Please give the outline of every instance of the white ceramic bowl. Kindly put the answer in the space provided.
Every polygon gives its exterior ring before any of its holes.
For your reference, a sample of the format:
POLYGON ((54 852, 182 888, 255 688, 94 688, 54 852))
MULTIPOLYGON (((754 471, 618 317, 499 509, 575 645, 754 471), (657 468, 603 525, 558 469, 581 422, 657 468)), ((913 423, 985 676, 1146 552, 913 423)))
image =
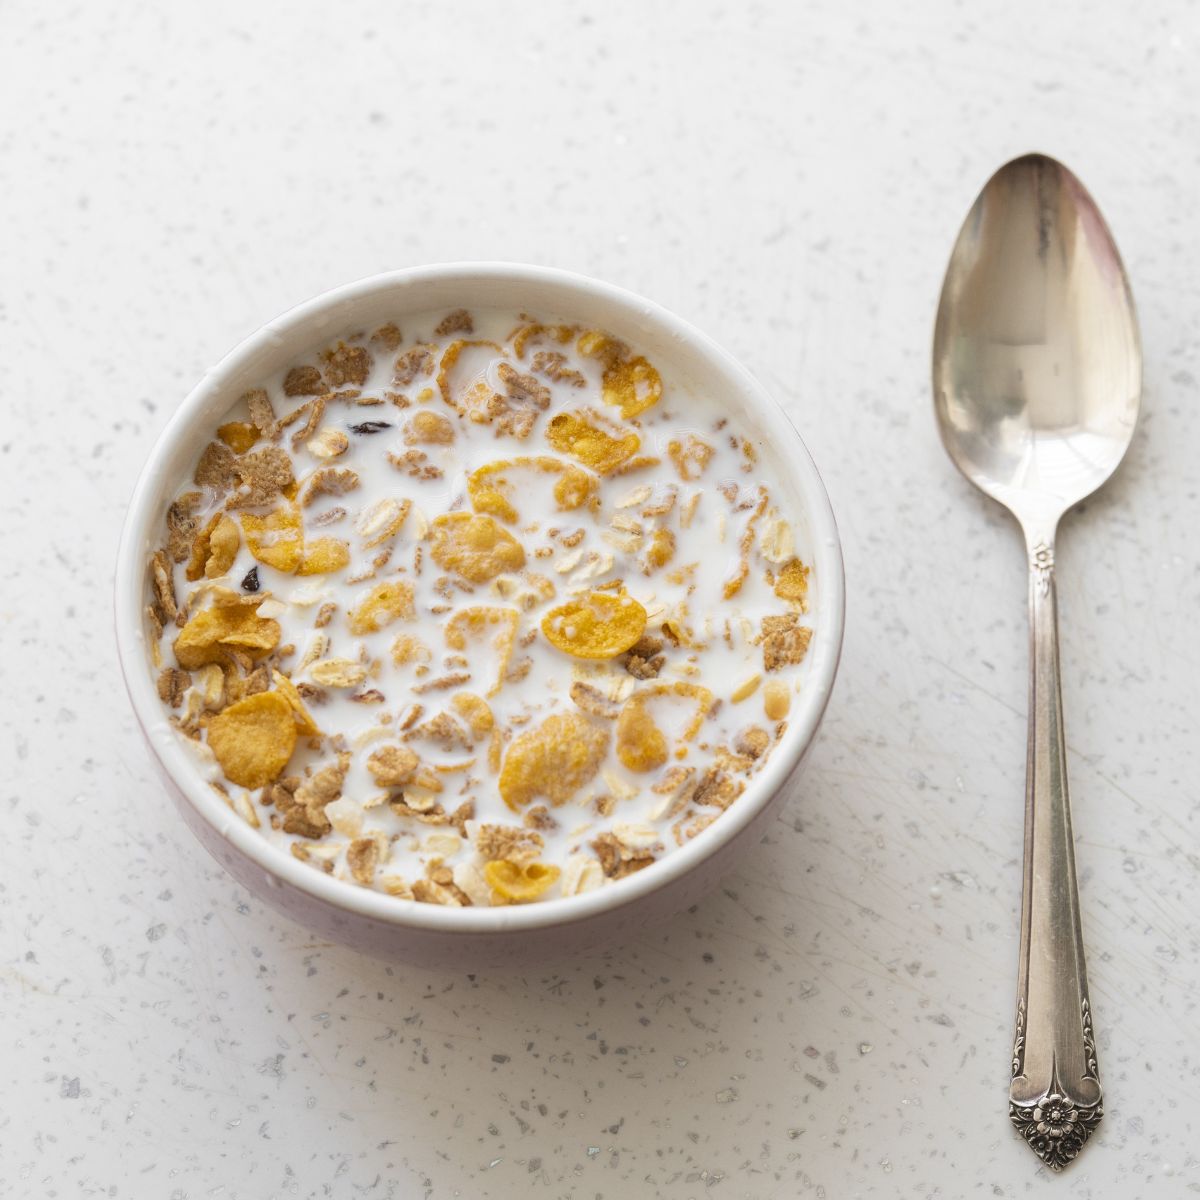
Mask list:
POLYGON ((843 573, 836 527, 825 490, 805 446, 784 413, 752 376, 707 337, 664 309, 627 292, 591 279, 555 270, 502 263, 467 263, 417 268, 366 278, 308 301, 268 324, 241 344, 200 381, 172 418, 148 458, 129 505, 115 575, 115 619, 120 663, 137 718, 173 798, 197 838, 246 888, 313 931, 376 955, 421 965, 466 968, 500 964, 515 965, 581 953, 641 931, 694 903, 763 832, 810 748, 831 692, 839 657, 844 619, 843 573), (785 737, 736 803, 696 838, 621 882, 580 896, 512 907, 453 909, 398 899, 332 878, 301 863, 234 816, 203 780, 183 739, 170 727, 156 691, 142 615, 150 596, 145 559, 161 540, 165 510, 217 421, 240 394, 326 338, 350 326, 364 328, 419 311, 462 306, 520 309, 610 331, 635 345, 676 381, 724 399, 732 417, 749 432, 785 487, 785 501, 813 553, 810 598, 814 628, 806 680, 790 715, 785 737))

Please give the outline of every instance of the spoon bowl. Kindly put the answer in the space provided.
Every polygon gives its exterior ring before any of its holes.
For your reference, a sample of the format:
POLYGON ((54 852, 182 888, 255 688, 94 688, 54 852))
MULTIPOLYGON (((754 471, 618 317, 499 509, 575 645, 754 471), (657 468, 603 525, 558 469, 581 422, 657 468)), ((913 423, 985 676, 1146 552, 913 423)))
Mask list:
POLYGON ((956 465, 971 482, 1014 512, 1020 520, 1054 520, 1104 483, 1119 464, 1132 438, 1140 405, 1141 351, 1132 296, 1116 246, 1095 202, 1073 173, 1053 159, 1033 153, 1006 164, 989 179, 964 222, 950 260, 935 326, 933 373, 935 409, 943 442, 956 465))

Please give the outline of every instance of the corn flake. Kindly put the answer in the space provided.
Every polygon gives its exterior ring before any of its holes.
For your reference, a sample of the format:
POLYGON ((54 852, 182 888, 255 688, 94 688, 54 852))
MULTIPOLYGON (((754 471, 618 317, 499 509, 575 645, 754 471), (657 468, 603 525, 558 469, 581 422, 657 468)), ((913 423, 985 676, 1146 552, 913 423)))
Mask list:
POLYGON ((378 631, 397 619, 410 620, 415 617, 413 585, 407 581, 397 580, 387 580, 374 586, 361 603, 348 613, 350 632, 356 636, 361 636, 378 631))
POLYGON ((291 573, 297 570, 303 560, 303 526, 299 511, 294 505, 288 505, 263 516, 247 513, 242 513, 241 522, 248 549, 256 560, 283 572, 291 573))
POLYGON ((190 582, 203 578, 216 578, 226 573, 235 561, 240 542, 240 536, 235 522, 224 513, 213 514, 208 524, 194 539, 185 575, 190 582))
POLYGON ((250 450, 257 441, 260 435, 257 426, 249 422, 229 422, 218 427, 217 435, 235 454, 240 455, 250 450))
POLYGON ((774 589, 775 594, 785 600, 798 603, 803 611, 806 601, 809 570, 798 558, 793 557, 782 566, 775 580, 774 589))
POLYGON ((520 735, 511 743, 504 757, 498 782, 499 792, 510 808, 516 810, 539 796, 546 796, 555 806, 564 803, 596 775, 609 747, 609 733, 575 713, 554 713, 535 728, 520 735))
POLYGON ((414 663, 421 664, 430 662, 432 657, 430 650, 419 638, 408 634, 401 634, 394 641, 391 648, 391 655, 395 665, 400 666, 414 663))
POLYGON ((578 658, 607 659, 627 651, 639 641, 645 629, 647 618, 646 610, 636 599, 624 593, 594 591, 553 609, 544 617, 541 628, 548 641, 557 648, 578 658))
POLYGON ((438 565, 472 583, 486 582, 504 572, 518 570, 525 564, 525 552, 521 543, 488 516, 459 512, 441 514, 432 523, 433 533, 430 554, 438 565))
POLYGON ((572 511, 583 505, 596 492, 596 479, 581 469, 549 456, 524 456, 509 460, 497 460, 483 465, 467 477, 467 493, 476 512, 491 514, 509 522, 516 522, 520 516, 508 497, 513 487, 507 475, 512 471, 527 470, 558 475, 553 491, 555 501, 560 511, 572 511))
POLYGON ((227 779, 238 786, 252 789, 266 786, 278 777, 290 758, 297 740, 297 727, 294 712, 287 699, 277 692, 266 691, 238 700, 212 719, 208 727, 208 744, 227 779))
POLYGON ((651 716, 647 707, 650 700, 661 697, 676 697, 695 701, 695 711, 681 734, 682 741, 690 741, 696 735, 705 716, 712 710, 714 697, 706 687, 685 681, 655 684, 633 694, 626 702, 617 721, 616 750, 618 758, 627 769, 637 772, 647 772, 663 765, 669 756, 668 740, 651 716))
POLYGON ((275 689, 288 703, 292 710, 299 733, 307 737, 319 737, 322 733, 305 705, 302 697, 290 679, 277 671, 272 671, 272 679, 275 689))
POLYGON ((445 445, 454 441, 455 431, 453 423, 446 416, 427 410, 421 410, 414 415, 404 428, 404 440, 407 445, 429 444, 436 445, 445 445))
POLYGON ((553 492, 555 500, 560 510, 573 511, 591 499, 597 488, 596 480, 584 471, 573 466, 568 466, 563 469, 561 476, 554 486, 553 492))
POLYGON ((539 862, 533 862, 520 866, 505 859, 487 862, 484 868, 484 875, 493 892, 496 903, 526 903, 537 899, 559 879, 561 872, 559 867, 539 862))
POLYGON ((636 694, 627 701, 618 717, 616 735, 616 751, 619 761, 629 770, 640 773, 654 770, 666 763, 669 753, 667 738, 646 710, 644 696, 636 694))
POLYGON ((518 359, 524 359, 526 349, 531 343, 538 344, 548 341, 561 345, 568 343, 576 333, 574 327, 566 325, 546 325, 538 323, 532 323, 519 328, 511 337, 511 344, 518 359))
POLYGON ((575 412, 561 412, 551 419, 546 430, 547 441, 554 449, 572 456, 603 475, 611 473, 636 454, 640 446, 640 437, 633 431, 621 433, 619 428, 611 426, 606 430, 599 415, 588 409, 575 412))
POLYGON ((464 393, 456 397, 451 375, 464 351, 472 348, 483 347, 502 354, 502 348, 496 343, 485 340, 475 340, 459 339, 450 343, 443 353, 436 378, 437 386, 445 403, 460 413, 464 413, 479 397, 475 390, 481 388, 489 392, 493 391, 480 379, 474 379, 464 393))
POLYGON ((226 515, 222 515, 211 534, 209 558, 205 565, 204 573, 207 578, 216 578, 226 573, 235 561, 240 544, 240 536, 236 523, 226 515))
POLYGON ((350 553, 348 544, 338 539, 326 537, 316 539, 305 546, 302 560, 296 574, 303 576, 332 573, 344 569, 350 563, 350 553))
POLYGON ((495 720, 491 708, 483 698, 471 692, 459 692, 451 698, 450 706, 466 724, 473 739, 477 740, 492 732, 495 727, 495 720))
POLYGON ((256 599, 252 604, 215 605, 194 614, 184 626, 174 644, 175 657, 181 667, 191 670, 209 663, 222 663, 230 660, 230 651, 239 650, 248 653, 252 659, 262 657, 278 644, 282 629, 277 621, 259 616, 255 610, 261 601, 256 599))
POLYGON ((669 563, 674 555, 676 547, 676 537, 673 531, 663 528, 655 529, 643 555, 643 568, 645 573, 649 574, 669 563))
POLYGON ((619 408, 623 418, 630 419, 649 409, 661 399, 663 392, 662 381, 657 369, 641 356, 613 362, 604 372, 602 382, 602 394, 604 401, 619 408))
POLYGON ((628 347, 622 342, 606 332, 598 330, 587 330, 580 335, 577 342, 577 350, 582 356, 598 359, 606 368, 625 358, 629 352, 628 347))
POLYGON ((323 461, 329 461, 340 456, 349 449, 349 439, 343 431, 328 427, 319 430, 314 436, 304 441, 305 448, 313 457, 323 461))
POLYGON ((714 454, 714 448, 694 434, 689 433, 682 440, 674 439, 668 442, 667 453, 681 480, 688 482, 694 481, 700 478, 714 454))

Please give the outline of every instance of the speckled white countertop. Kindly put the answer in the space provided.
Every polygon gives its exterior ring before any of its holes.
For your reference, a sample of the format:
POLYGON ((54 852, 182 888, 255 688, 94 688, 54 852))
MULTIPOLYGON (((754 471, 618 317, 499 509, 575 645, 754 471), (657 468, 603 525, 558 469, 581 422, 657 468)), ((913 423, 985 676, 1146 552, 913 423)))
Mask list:
POLYGON ((0 1193, 7 1197, 729 1197, 1185 1197, 1200 1191, 1198 608, 1200 604, 1200 227, 1199 14, 1193 4, 1025 3, 484 4, 90 5, 26 1, 0 18, 0 493, 0 681, 0 848, 0 1193), (844 668, 811 768, 763 846, 697 909, 600 959, 517 975, 454 976, 395 969, 314 939, 247 898, 194 844, 153 778, 115 671, 108 587, 123 507, 148 446, 200 372, 266 319, 315 292, 379 269, 454 258, 507 258, 575 268, 646 293, 704 328, 750 365, 789 408, 826 476, 845 541, 850 606, 844 668), (1119 480, 1066 524, 1059 549, 1065 691, 1081 882, 1107 1118, 1076 1166, 1052 1180, 1010 1130, 1005 1112, 1015 972, 1025 725, 1024 563, 1016 530, 953 473, 935 437, 926 378, 932 317, 945 257, 964 213, 991 168, 1032 147, 1064 157, 1099 198, 1121 245, 1141 310, 1146 356, 1145 418, 1119 480))

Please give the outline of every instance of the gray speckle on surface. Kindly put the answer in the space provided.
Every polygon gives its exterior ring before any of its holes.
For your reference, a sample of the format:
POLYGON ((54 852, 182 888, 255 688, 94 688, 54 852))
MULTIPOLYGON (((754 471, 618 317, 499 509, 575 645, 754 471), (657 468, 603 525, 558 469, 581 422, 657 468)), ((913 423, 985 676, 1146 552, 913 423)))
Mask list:
POLYGON ((1130 269, 1146 352, 1145 415, 1121 475, 1064 525, 1058 548, 1068 749, 1106 1120, 1083 1157, 1053 1188, 1072 1200, 1182 1200, 1199 1190, 1197 616, 1200 607, 1200 248, 1196 5, 1176 0, 1132 8, 1115 0, 843 5, 832 0, 567 4, 338 4, 74 5, 8 4, 0 46, 0 344, 2 348, 0 744, 7 748, 0 881, 0 1195, 131 1197, 597 1197, 849 1198, 1031 1196, 1049 1186, 1004 1116, 1016 964, 1026 694, 1023 553, 1012 525, 955 474, 936 439, 927 389, 933 312, 952 238, 983 180, 1006 158, 1035 148, 1062 156, 1098 197, 1130 269), (196 847, 164 795, 120 692, 108 611, 113 555, 131 483, 155 437, 202 372, 264 321, 319 291, 385 268, 471 257, 523 260, 581 270, 645 293, 696 323, 749 365, 794 417, 826 478, 845 542, 849 608, 844 666, 821 739, 771 833, 724 885, 673 922, 585 963, 456 977, 389 966, 317 940, 248 897, 196 847))

